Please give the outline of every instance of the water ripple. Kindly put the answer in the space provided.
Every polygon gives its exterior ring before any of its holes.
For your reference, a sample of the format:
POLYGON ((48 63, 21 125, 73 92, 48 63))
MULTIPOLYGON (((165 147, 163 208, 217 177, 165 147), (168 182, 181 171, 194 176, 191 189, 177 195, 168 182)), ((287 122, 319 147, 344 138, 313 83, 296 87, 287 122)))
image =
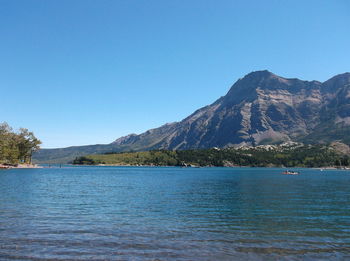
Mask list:
POLYGON ((20 170, 0 171, 0 260, 345 260, 350 258, 350 173, 342 171, 322 171, 305 169, 300 176, 291 178, 281 174, 281 169, 217 168, 189 169, 174 168, 89 167, 83 168, 20 170))

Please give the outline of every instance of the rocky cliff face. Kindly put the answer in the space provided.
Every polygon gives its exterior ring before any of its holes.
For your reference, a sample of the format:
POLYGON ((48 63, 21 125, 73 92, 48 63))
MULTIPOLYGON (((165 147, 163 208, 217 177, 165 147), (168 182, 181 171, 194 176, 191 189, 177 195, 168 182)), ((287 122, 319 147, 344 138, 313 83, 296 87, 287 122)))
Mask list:
POLYGON ((336 124, 341 123, 345 126, 350 125, 350 111, 349 92, 350 74, 348 73, 336 76, 324 83, 316 81, 304 81, 297 79, 286 79, 267 71, 259 71, 251 73, 240 79, 233 85, 227 94, 208 106, 201 108, 180 122, 174 123, 151 130, 138 136, 136 141, 134 136, 124 143, 135 146, 139 149, 157 148, 162 149, 183 149, 217 147, 270 144, 291 140, 302 140, 310 135, 325 122, 336 124))
MULTIPOLYGON (((324 142, 329 142, 337 140, 350 144, 350 72, 338 75, 323 83, 316 81, 304 81, 297 79, 287 79, 276 75, 268 71, 253 72, 238 80, 230 89, 226 95, 220 98, 213 103, 200 109, 181 121, 164 125, 158 128, 152 129, 139 135, 133 134, 120 138, 108 145, 98 145, 99 151, 119 151, 161 149, 175 149, 180 150, 185 149, 271 144, 287 141, 301 141, 313 143, 324 142)), ((93 147, 89 146, 73 148, 81 148, 80 152, 89 147, 90 154, 93 147)), ((37 155, 45 153, 45 149, 37 155)))

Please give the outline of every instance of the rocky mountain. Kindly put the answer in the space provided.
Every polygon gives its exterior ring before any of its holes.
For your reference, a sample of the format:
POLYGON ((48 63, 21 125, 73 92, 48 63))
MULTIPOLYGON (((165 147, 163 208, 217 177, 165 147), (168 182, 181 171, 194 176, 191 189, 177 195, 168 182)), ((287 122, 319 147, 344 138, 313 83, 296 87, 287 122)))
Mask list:
POLYGON ((289 79, 278 76, 268 71, 253 72, 238 80, 230 89, 226 95, 220 98, 213 103, 200 109, 181 121, 167 124, 157 128, 149 130, 139 135, 133 134, 120 138, 110 144, 104 145, 80 146, 61 149, 40 150, 34 157, 38 162, 54 162, 70 160, 76 156, 113 151, 138 151, 154 149, 165 149, 178 150, 217 147, 242 146, 254 146, 264 144, 276 144, 286 141, 300 141, 308 143, 326 143, 338 140, 350 145, 350 73, 340 74, 323 83, 316 81, 304 81, 297 79, 289 79))

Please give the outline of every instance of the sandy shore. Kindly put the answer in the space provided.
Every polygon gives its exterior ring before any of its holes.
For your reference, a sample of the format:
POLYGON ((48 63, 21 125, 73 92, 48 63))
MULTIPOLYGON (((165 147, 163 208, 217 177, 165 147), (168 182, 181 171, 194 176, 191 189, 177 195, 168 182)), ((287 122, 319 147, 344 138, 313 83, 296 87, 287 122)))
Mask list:
POLYGON ((26 168, 42 168, 42 167, 35 164, 24 164, 12 165, 8 165, 0 164, 0 169, 6 169, 21 168, 21 169, 26 168))

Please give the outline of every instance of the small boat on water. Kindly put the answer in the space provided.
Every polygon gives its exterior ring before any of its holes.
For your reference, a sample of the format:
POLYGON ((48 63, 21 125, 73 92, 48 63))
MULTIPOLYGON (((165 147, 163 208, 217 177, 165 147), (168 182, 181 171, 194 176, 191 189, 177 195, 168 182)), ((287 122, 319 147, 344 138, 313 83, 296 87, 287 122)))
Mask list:
POLYGON ((282 172, 282 174, 289 175, 296 175, 301 174, 299 172, 295 171, 285 170, 287 171, 282 172))

